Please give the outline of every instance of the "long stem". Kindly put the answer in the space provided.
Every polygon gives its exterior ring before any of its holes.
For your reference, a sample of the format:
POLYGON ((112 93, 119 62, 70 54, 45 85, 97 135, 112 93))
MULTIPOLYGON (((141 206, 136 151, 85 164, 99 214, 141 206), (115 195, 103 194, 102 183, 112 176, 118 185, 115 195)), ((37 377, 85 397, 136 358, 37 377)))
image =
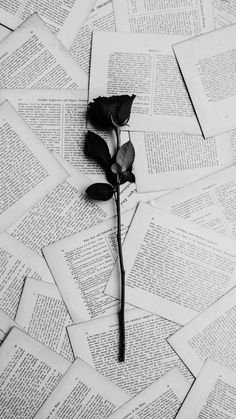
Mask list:
MULTIPOLYGON (((119 361, 124 363, 125 359, 125 271, 124 267, 122 247, 121 234, 121 221, 120 198, 120 178, 118 173, 117 176, 117 184, 116 195, 115 202, 116 200, 117 220, 117 239, 119 259, 120 266, 121 284, 121 302, 119 314, 119 361)), ((120 128, 116 126, 115 132, 116 130, 117 144, 117 153, 120 147, 120 128)))

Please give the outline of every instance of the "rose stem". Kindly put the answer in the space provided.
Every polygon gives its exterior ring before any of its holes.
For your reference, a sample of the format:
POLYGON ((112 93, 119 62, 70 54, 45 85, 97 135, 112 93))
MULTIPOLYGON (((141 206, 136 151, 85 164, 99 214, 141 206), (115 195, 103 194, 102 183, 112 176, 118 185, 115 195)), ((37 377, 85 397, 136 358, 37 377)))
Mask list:
MULTIPOLYGON (((120 199, 120 176, 121 175, 117 174, 116 197, 115 202, 116 200, 117 218, 117 238, 119 258, 120 265, 121 283, 121 302, 119 314, 119 362, 125 362, 125 312, 124 314, 125 308, 125 271, 124 267, 122 247, 121 236, 121 222, 120 199)), ((116 126, 115 129, 117 140, 117 153, 120 147, 120 127, 116 126)))

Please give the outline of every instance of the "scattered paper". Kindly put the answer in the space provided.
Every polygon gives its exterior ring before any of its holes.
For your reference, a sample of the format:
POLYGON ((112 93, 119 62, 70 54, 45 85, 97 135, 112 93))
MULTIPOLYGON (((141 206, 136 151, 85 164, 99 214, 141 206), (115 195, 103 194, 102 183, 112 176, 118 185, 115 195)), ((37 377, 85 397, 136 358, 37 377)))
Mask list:
MULTIPOLYGON (((134 216, 123 246, 124 260, 126 275, 126 301, 132 305, 154 313, 181 324, 185 324, 224 294, 236 284, 236 256, 235 241, 230 238, 208 230, 147 204, 140 203, 134 216)), ((109 295, 119 299, 119 276, 117 262, 105 291, 109 295)))
POLYGON ((118 348, 119 332, 118 317, 116 313, 112 315, 69 326, 68 331, 75 356, 79 357, 92 366, 99 372, 112 381, 132 396, 134 396, 171 369, 176 366, 180 369, 188 380, 192 381, 192 377, 188 370, 167 342, 166 338, 180 328, 178 324, 157 316, 138 309, 126 311, 125 317, 126 321, 126 349, 125 362, 118 362, 118 348))
POLYGON ((28 334, 59 354, 65 358, 72 362, 74 358, 72 350, 67 333, 66 327, 72 323, 71 319, 64 303, 56 286, 56 285, 48 283, 27 277, 23 290, 17 312, 16 321, 28 334))
POLYGON ((199 373, 206 359, 210 358, 236 371, 236 338, 234 332, 236 317, 236 288, 234 288, 226 294, 206 310, 201 313, 179 331, 168 339, 169 342, 183 361, 195 376, 199 373))
POLYGON ((217 172, 198 181, 190 184, 182 188, 157 199, 151 202, 152 204, 175 215, 203 226, 210 230, 214 230, 225 235, 236 238, 236 165, 217 172))
POLYGON ((22 243, 29 247, 40 254, 42 247, 46 246, 56 241, 71 235, 101 221, 114 214, 113 202, 109 202, 93 201, 88 198, 85 193, 85 189, 89 186, 90 180, 84 175, 77 175, 69 178, 60 184, 42 199, 37 202, 29 211, 8 229, 8 232, 22 243))
POLYGON ((6 314, 0 308, 0 345, 2 344, 7 335, 13 327, 19 327, 14 320, 13 320, 6 314))
MULTIPOLYGON (((110 297, 104 294, 104 290, 112 271, 117 255, 117 245, 116 241, 117 223, 116 218, 111 218, 65 239, 58 241, 43 249, 43 253, 70 314, 72 319, 75 323, 110 314, 116 313, 119 309, 119 300, 110 297)), ((122 214, 122 239, 124 239, 133 216, 133 211, 131 210, 122 214)))
POLYGON ((0 235, 0 308, 14 320, 16 314, 25 280, 28 275, 36 279, 48 282, 54 282, 46 263, 42 256, 40 256, 11 236, 5 232, 0 235))
POLYGON ((229 1, 223 0, 213 0, 214 9, 215 19, 216 28, 220 28, 231 24, 236 23, 236 4, 235 0, 227 0, 229 1))
POLYGON ((40 18, 37 14, 34 14, 27 19, 13 32, 1 42, 0 73, 0 88, 28 88, 49 89, 53 88, 80 89, 86 89, 88 84, 87 76, 77 63, 73 59, 67 50, 53 34, 44 22, 40 18))
POLYGON ((117 419, 136 418, 141 417, 151 419, 155 419, 174 418, 189 389, 190 385, 189 383, 183 375, 177 368, 174 368, 167 373, 121 407, 108 418, 111 419, 117 419))
POLYGON ((151 131, 168 132, 171 126, 172 132, 181 133, 185 132, 200 135, 201 132, 188 95, 172 50, 172 44, 184 40, 183 36, 174 36, 130 33, 124 32, 95 32, 93 34, 91 61, 89 95, 89 102, 99 96, 124 95, 122 94, 136 95, 132 108, 131 116, 128 125, 123 127, 124 130, 135 131, 151 131))
POLYGON ((1 142, 0 146, 1 160, 1 169, 0 178, 1 190, 0 213, 0 232, 4 230, 8 227, 22 215, 34 204, 68 176, 66 172, 34 134, 24 121, 10 104, 6 100, 0 107, 0 128, 1 142))
POLYGON ((0 26, 0 42, 9 35, 12 31, 9 29, 1 25, 0 26))
POLYGON ((87 418, 106 419, 118 407, 126 402, 131 397, 113 383, 108 380, 89 365, 78 358, 68 370, 56 388, 36 415, 34 419, 46 419, 63 417, 70 414, 70 418, 77 419, 87 418))
POLYGON ((117 31, 124 31, 142 33, 142 32, 172 35, 182 35, 188 38, 214 29, 215 25, 212 0, 205 0, 201 1, 195 0, 187 2, 179 0, 175 1, 155 2, 148 2, 144 0, 132 0, 132 3, 128 0, 113 0, 116 25, 117 31))
POLYGON ((66 360, 37 341, 22 331, 14 327, 7 336, 0 348, 0 364, 1 386, 1 395, 0 414, 1 418, 18 419, 32 419, 36 413, 58 383, 70 365, 70 362, 66 360))
POLYGON ((205 364, 193 385, 179 412, 176 417, 176 419, 199 419, 197 418, 206 419, 210 418, 234 419, 236 415, 236 372, 217 363, 208 358, 205 364))
POLYGON ((69 0, 71 1, 62 0, 56 4, 52 1, 37 0, 37 3, 33 0, 19 0, 16 2, 12 1, 8 2, 1 2, 0 7, 0 22, 9 28, 14 30, 28 17, 36 11, 50 29, 64 45, 67 49, 70 48, 79 29, 83 24, 96 0, 69 0))
POLYGON ((113 11, 113 0, 98 0, 93 8, 90 13, 87 19, 78 33, 70 49, 70 53, 75 60, 86 73, 89 73, 90 65, 90 57, 92 37, 93 31, 97 30, 108 31, 115 31, 115 19, 113 11))
POLYGON ((203 134, 206 138, 223 133, 236 128, 235 112, 236 100, 235 67, 236 45, 236 25, 229 26, 185 41, 172 46, 183 76, 199 121, 203 134))
POLYGON ((134 168, 136 179, 137 191, 144 192, 178 188, 217 171, 232 164, 233 160, 232 144, 230 135, 226 134, 206 139, 200 135, 184 134, 179 134, 167 132, 163 133, 153 132, 131 132, 130 137, 135 149, 135 155, 134 168))

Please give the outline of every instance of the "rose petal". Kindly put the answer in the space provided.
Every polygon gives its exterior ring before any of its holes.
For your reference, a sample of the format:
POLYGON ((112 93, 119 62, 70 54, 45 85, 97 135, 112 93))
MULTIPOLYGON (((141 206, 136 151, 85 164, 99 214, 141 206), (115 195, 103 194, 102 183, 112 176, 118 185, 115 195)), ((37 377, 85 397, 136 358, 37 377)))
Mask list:
POLYGON ((130 116, 131 109, 133 101, 136 96, 134 95, 131 96, 125 95, 121 97, 123 98, 122 99, 119 110, 118 109, 116 120, 118 124, 119 125, 121 126, 126 125, 129 120, 130 116))

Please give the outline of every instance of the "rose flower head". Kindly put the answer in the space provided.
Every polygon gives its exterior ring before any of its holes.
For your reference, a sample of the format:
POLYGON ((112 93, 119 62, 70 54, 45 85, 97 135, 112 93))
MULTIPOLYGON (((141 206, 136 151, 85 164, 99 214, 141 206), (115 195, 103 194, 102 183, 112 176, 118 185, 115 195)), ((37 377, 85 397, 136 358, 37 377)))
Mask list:
POLYGON ((88 118, 95 128, 104 129, 104 130, 113 128, 116 126, 123 126, 127 124, 129 120, 132 105, 135 95, 130 96, 128 95, 119 95, 121 96, 102 97, 98 97, 88 104, 88 108, 87 115, 88 118))

